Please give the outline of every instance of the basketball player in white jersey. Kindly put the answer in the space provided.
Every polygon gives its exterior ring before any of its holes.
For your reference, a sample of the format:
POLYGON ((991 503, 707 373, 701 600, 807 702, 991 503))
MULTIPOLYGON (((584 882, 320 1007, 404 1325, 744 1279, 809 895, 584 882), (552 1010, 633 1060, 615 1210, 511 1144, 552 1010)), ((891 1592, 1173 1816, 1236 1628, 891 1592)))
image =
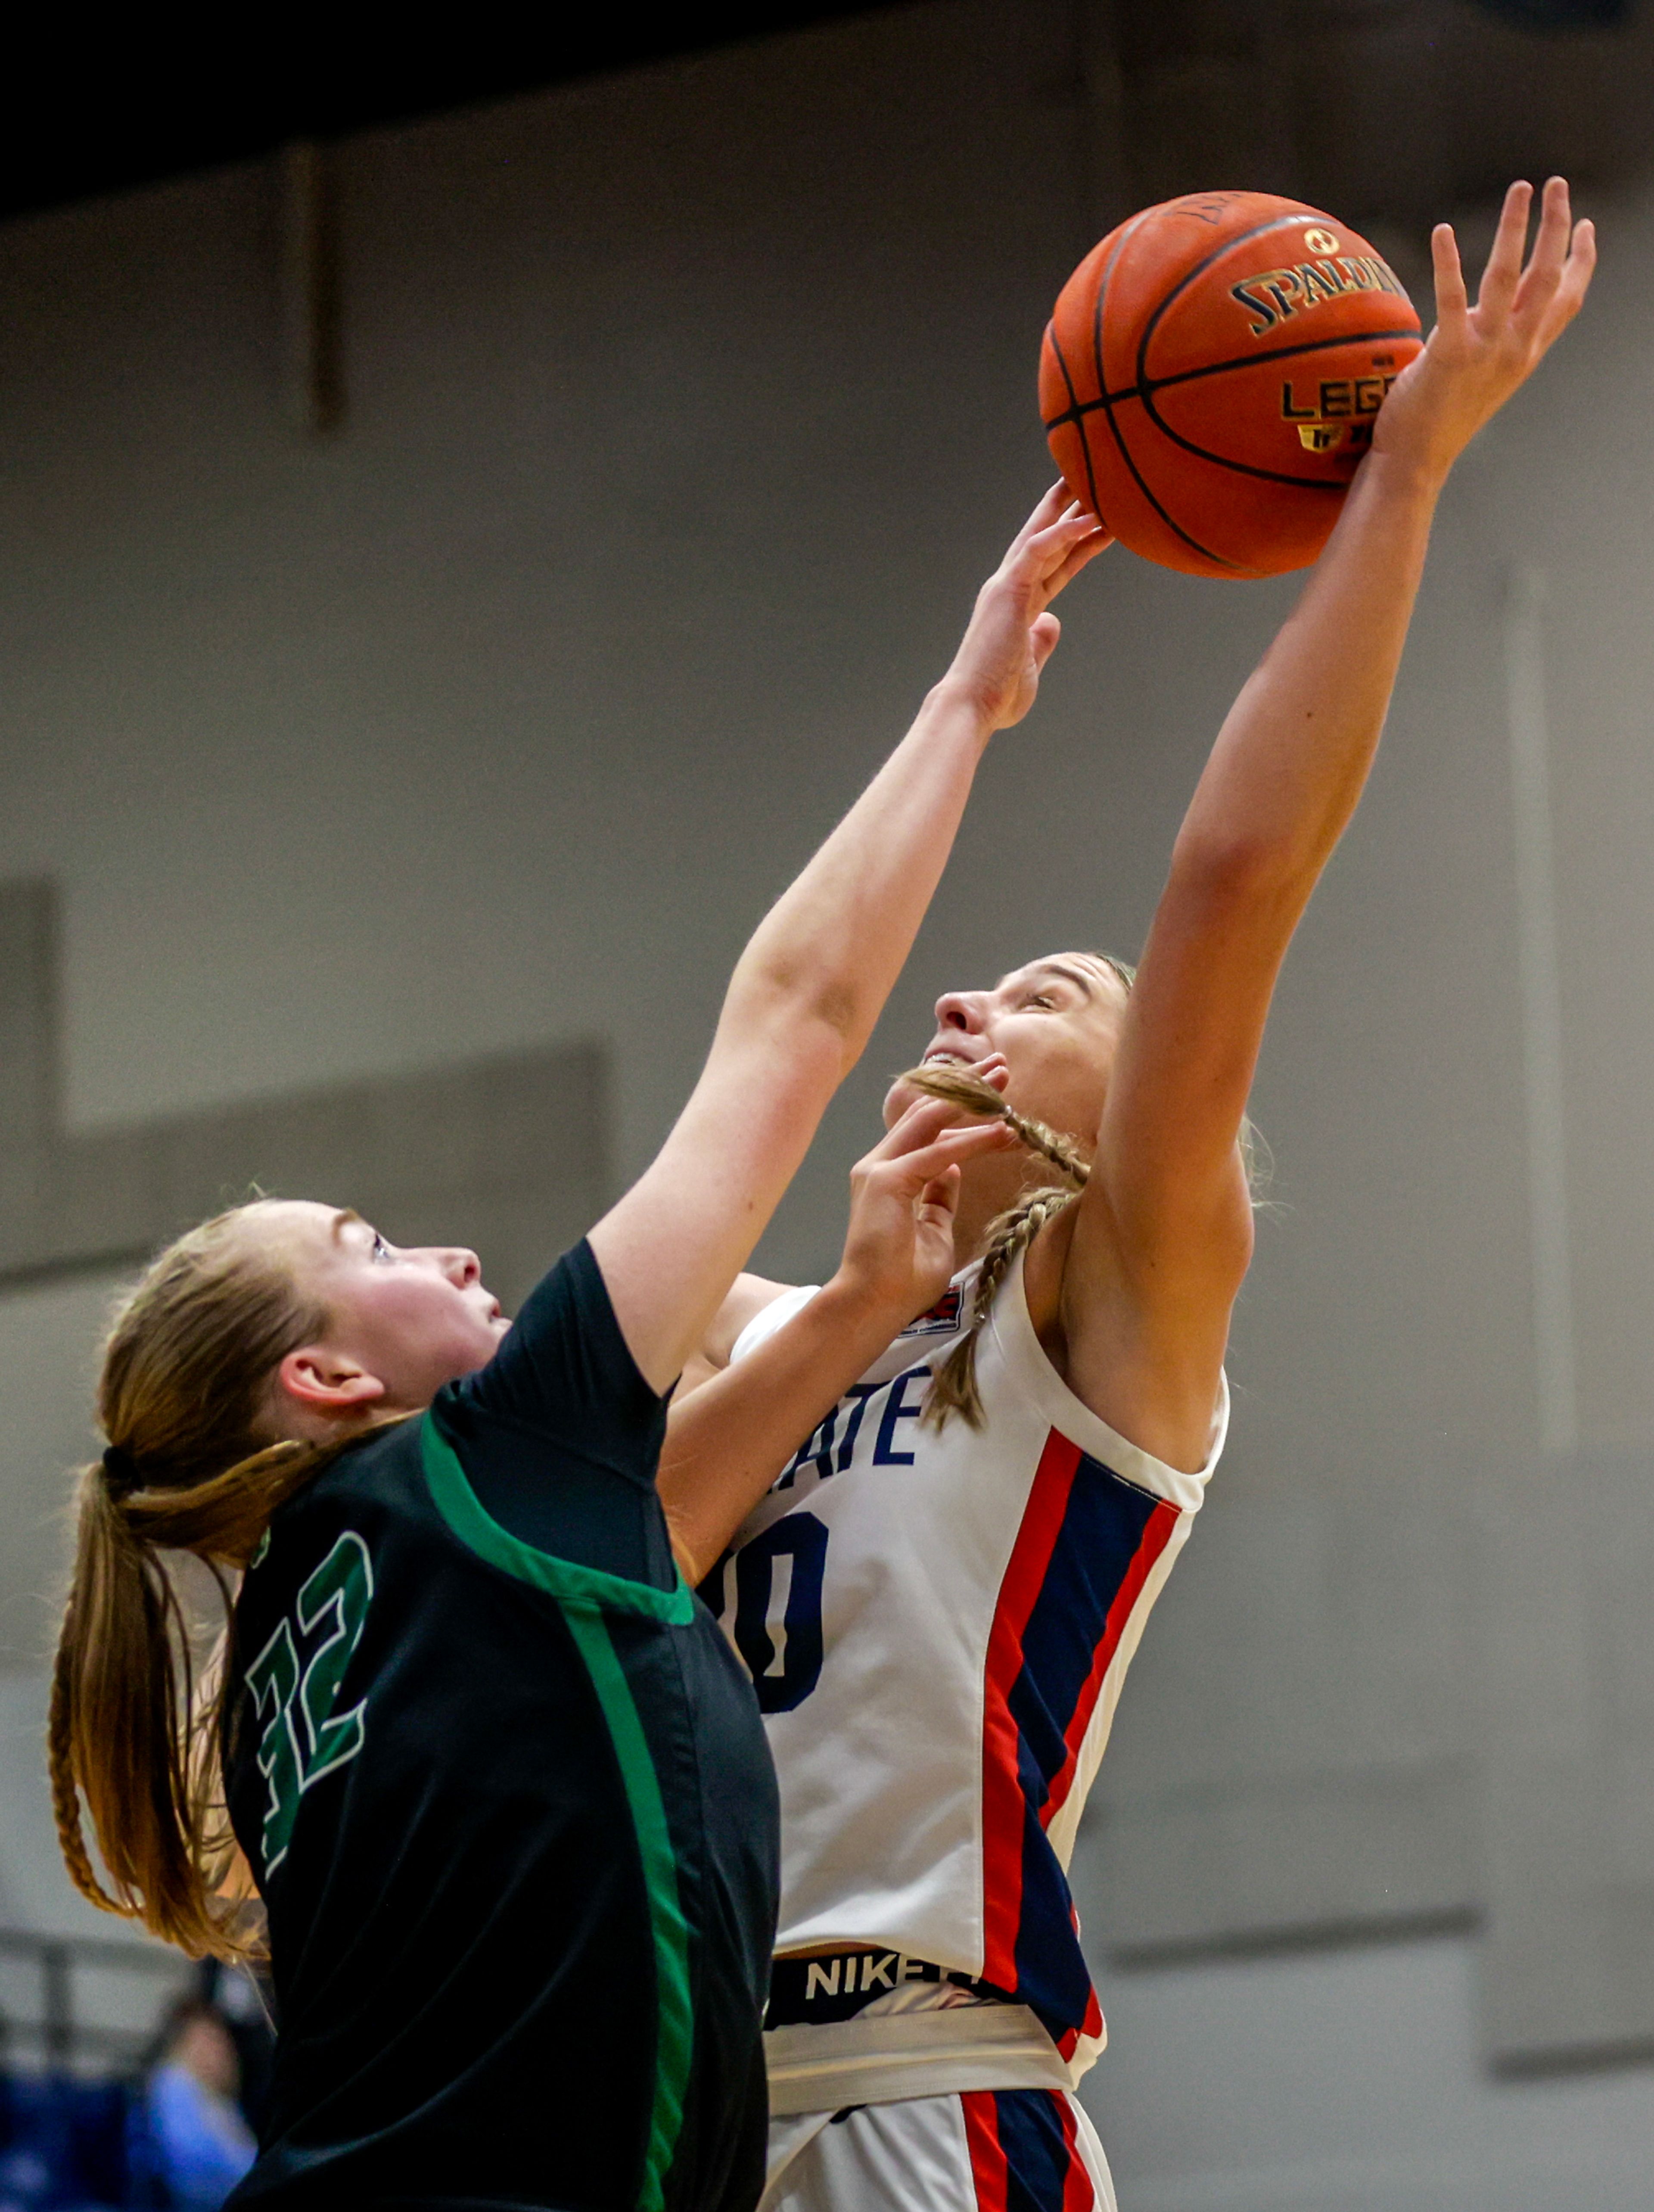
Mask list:
POLYGON ((1529 373, 1582 302, 1594 258, 1590 226, 1572 227, 1566 186, 1554 179, 1524 271, 1529 188, 1511 188, 1475 308, 1468 306, 1451 230, 1434 234, 1438 326, 1389 397, 1337 526, 1297 606, 1221 730, 1184 821, 1138 975, 1087 952, 1038 959, 988 988, 945 995, 922 1069, 887 1103, 893 1133, 858 1172, 845 1265, 819 1292, 743 1278, 683 1389, 660 1479, 676 1540, 754 1678, 781 1784, 784 1892, 767 2035, 772 2116, 769 2212, 1078 2211, 1114 2204, 1104 2156, 1072 2090, 1104 2037, 1065 1879, 1075 1829, 1144 1621, 1187 1535, 1225 1437, 1229 1312, 1251 1253, 1251 1209, 1239 1133, 1274 981, 1294 928, 1362 790, 1385 715, 1439 493, 1456 455, 1529 373), (903 1167, 957 1110, 1001 1113, 1019 1137, 921 1191, 903 1167))

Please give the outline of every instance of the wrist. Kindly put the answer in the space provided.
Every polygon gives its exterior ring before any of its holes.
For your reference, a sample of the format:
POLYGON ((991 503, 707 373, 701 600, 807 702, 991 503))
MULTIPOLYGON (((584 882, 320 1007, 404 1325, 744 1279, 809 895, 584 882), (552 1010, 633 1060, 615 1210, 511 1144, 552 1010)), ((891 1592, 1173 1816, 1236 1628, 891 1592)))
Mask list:
POLYGON ((928 720, 944 726, 983 750, 998 726, 992 711, 976 686, 951 669, 927 694, 921 712, 928 720))
POLYGON ((1384 499, 1434 507, 1457 455, 1443 457, 1376 446, 1363 463, 1362 474, 1384 499))
POLYGON ((883 1349, 915 1316, 910 1288, 896 1294, 890 1285, 868 1280, 842 1264, 811 1304, 834 1337, 848 1337, 867 1348, 869 1358, 883 1349))

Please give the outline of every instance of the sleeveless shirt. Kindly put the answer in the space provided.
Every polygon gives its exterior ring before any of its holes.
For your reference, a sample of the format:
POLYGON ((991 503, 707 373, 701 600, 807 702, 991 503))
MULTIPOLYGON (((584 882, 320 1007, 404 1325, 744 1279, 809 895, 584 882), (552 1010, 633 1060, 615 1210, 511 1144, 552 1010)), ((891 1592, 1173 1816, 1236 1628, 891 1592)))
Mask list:
MULTIPOLYGON (((1066 1877, 1079 1819, 1102 1757, 1123 1680, 1147 1619, 1188 1534, 1225 1440, 1229 1398, 1221 1384, 1207 1464, 1195 1474, 1174 1470, 1120 1436, 1073 1394, 1046 1358, 1030 1320, 1019 1258, 1010 1269, 976 1348, 983 1427, 954 1414, 939 1431, 921 1423, 933 1371, 958 1343, 976 1272, 962 1273, 936 1308, 905 1329, 800 1448, 702 1589, 754 1680, 781 1785, 783 1881, 778 1950, 865 1943, 980 1981, 1032 2009, 1078 2079, 1102 2047, 1105 2033, 1066 1877)), ((743 1331, 732 1356, 744 1358, 815 1294, 807 1287, 778 1297, 743 1331)))

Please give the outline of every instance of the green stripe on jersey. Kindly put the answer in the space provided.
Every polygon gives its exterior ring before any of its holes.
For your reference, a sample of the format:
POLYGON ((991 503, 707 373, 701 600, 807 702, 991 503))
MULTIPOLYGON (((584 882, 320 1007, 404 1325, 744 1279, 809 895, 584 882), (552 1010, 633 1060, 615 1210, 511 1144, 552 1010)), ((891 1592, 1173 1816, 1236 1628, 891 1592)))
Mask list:
POLYGON ((606 1718, 622 1770, 646 1875, 657 1972, 657 2034, 655 2080, 645 2174, 639 2198, 640 2212, 662 2212, 665 2181, 679 2133, 693 2043, 693 2015, 689 1979, 688 1934, 678 1890, 675 1859, 658 1778, 630 1687, 602 1615, 579 1608, 565 1608, 565 1619, 584 1659, 606 1718))
POLYGON ((678 1893, 675 1857, 659 1778, 635 1698, 604 1616, 610 1610, 648 1617, 666 1625, 686 1625, 694 1616, 694 1597, 681 1578, 672 1593, 554 1558, 514 1537, 491 1517, 477 1499, 456 1454, 428 1413, 421 1426, 424 1469, 433 1500, 453 1533, 483 1559, 554 1598, 585 1663, 607 1724, 627 1795, 645 1878, 657 1975, 656 2068, 648 2148, 638 2212, 662 2212, 665 2181, 679 2133, 693 2043, 693 2013, 690 1989, 687 1928, 678 1893))
POLYGON ((422 1424, 422 1449, 429 1486, 440 1512, 459 1540, 489 1563, 557 1599, 566 1607, 633 1613, 674 1626, 687 1625, 694 1617, 694 1595, 679 1575, 676 1589, 669 1591, 549 1555, 516 1537, 491 1517, 477 1497, 456 1454, 428 1412, 422 1424))

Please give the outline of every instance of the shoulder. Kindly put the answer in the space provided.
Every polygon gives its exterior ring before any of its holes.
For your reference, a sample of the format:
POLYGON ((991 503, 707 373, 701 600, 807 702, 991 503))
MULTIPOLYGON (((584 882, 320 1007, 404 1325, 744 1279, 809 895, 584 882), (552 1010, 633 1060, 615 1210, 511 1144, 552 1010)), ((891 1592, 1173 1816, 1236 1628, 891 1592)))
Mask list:
POLYGON ((687 1363, 676 1395, 680 1400, 729 1365, 736 1343, 749 1324, 793 1287, 750 1273, 740 1274, 727 1295, 698 1348, 687 1363))
POLYGON ((985 1324, 977 1367, 987 1430, 1005 1419, 1033 1417, 1039 1428, 1054 1431, 1119 1478, 1187 1511, 1197 1510, 1223 1449, 1228 1425, 1229 1398, 1221 1358, 1190 1394, 1192 1453, 1167 1447, 1163 1423, 1157 1427, 1154 1404, 1134 1401, 1124 1385, 1132 1380, 1128 1364, 1104 1377, 1108 1387, 1098 1389, 1088 1374, 1076 1374, 1049 1285, 1037 1290, 1041 1239, 1027 1253, 1018 1255, 1008 1267, 985 1324))
POLYGON ((589 1241, 582 1239, 559 1260, 528 1297, 489 1364, 438 1393, 444 1407, 463 1405, 474 1417, 511 1420, 545 1439, 592 1451, 599 1458, 654 1462, 666 1401, 639 1368, 613 1305, 602 1266, 589 1241))

